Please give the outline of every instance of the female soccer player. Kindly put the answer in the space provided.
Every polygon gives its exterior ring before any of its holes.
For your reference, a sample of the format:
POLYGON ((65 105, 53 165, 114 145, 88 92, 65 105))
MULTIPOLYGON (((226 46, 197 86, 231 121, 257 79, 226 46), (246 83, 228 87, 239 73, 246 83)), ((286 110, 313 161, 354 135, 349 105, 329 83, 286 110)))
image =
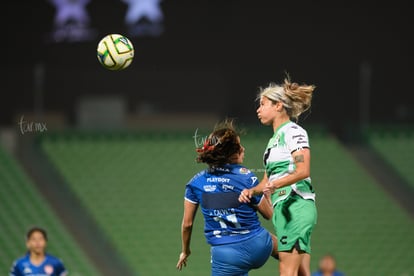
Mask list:
POLYGON ((67 272, 63 264, 59 259, 55 257, 45 253, 45 251, 47 244, 47 233, 44 229, 37 227, 33 227, 27 232, 26 239, 26 245, 28 249, 28 253, 24 256, 15 261, 12 267, 10 272, 10 276, 29 276, 33 275, 40 276, 66 276, 67 272))
POLYGON ((307 132, 300 126, 291 120, 298 120, 299 116, 311 106, 312 94, 316 86, 311 85, 299 85, 286 78, 282 85, 271 84, 259 93, 260 105, 256 112, 262 124, 272 126, 274 132, 273 136, 269 141, 264 154, 265 174, 259 185, 245 190, 240 194, 239 201, 245 203, 250 202, 252 197, 269 191, 274 209, 273 218, 273 223, 278 240, 279 262, 280 275, 284 276, 303 275, 310 275, 310 255, 311 251, 310 242, 311 233, 317 218, 317 212, 315 204, 315 193, 311 184, 310 173, 310 152, 307 132))
POLYGON ((244 158, 244 148, 240 143, 240 139, 231 122, 227 121, 216 127, 206 140, 203 147, 197 150, 198 154, 197 161, 208 164, 208 168, 195 175, 186 186, 185 192, 184 209, 181 232, 182 238, 182 250, 176 267, 180 270, 187 264, 187 259, 191 252, 190 244, 193 222, 199 205, 201 205, 205 223, 204 232, 207 241, 211 246, 211 261, 212 269, 211 276, 221 276, 248 275, 249 270, 261 267, 267 260, 272 253, 276 244, 273 240, 274 236, 261 226, 257 213, 257 209, 268 220, 272 215, 272 209, 269 196, 252 196, 249 203, 239 203, 238 198, 240 192, 244 189, 256 186, 258 182, 257 177, 250 171, 241 165, 244 158))

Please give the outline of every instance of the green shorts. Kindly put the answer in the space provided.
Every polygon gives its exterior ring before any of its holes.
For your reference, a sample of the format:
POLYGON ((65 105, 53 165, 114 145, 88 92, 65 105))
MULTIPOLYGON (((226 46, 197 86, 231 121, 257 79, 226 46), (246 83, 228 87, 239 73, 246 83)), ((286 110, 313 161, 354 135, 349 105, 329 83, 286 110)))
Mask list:
POLYGON ((310 244, 312 231, 316 223, 317 217, 317 212, 314 200, 308 200, 304 199, 298 195, 290 195, 289 197, 277 203, 274 209, 273 219, 273 224, 275 228, 275 232, 278 239, 278 251, 291 251, 294 247, 299 251, 305 252, 311 254, 311 248, 310 244))

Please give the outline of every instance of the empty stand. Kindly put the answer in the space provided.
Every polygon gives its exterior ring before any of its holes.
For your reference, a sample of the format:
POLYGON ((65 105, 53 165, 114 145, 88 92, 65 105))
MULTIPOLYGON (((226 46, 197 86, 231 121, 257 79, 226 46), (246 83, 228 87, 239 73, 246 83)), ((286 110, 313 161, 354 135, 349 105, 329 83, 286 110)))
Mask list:
POLYGON ((414 147, 414 127, 404 127, 406 128, 399 127, 383 126, 381 127, 374 127, 367 132, 366 135, 368 143, 379 153, 381 157, 401 175, 414 190, 414 174, 413 165, 414 157, 413 159, 414 147))

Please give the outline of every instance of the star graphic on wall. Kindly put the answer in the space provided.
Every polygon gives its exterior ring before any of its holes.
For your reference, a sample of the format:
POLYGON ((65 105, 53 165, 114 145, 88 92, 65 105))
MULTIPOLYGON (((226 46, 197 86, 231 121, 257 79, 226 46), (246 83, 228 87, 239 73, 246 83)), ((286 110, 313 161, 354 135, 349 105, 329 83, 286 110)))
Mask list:
POLYGON ((88 25, 90 20, 88 13, 86 9, 86 5, 91 1, 89 0, 48 0, 56 7, 56 12, 54 22, 55 20, 55 26, 61 27, 66 25, 67 23, 71 22, 76 25, 88 25))
POLYGON ((121 0, 128 5, 128 9, 125 18, 125 22, 129 25, 135 24, 144 18, 154 23, 159 22, 163 20, 163 14, 160 5, 161 0, 121 0))

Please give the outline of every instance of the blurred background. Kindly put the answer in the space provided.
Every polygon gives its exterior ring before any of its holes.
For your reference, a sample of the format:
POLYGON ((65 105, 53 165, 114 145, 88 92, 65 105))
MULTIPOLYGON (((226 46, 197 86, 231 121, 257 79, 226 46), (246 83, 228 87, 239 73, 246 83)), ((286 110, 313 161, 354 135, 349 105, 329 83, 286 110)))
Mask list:
MULTIPOLYGON (((201 137, 205 137, 219 120, 230 117, 247 132, 241 137, 247 152, 245 165, 262 177, 262 153, 273 131, 260 125, 255 114, 257 92, 271 82, 281 83, 288 72, 294 82, 316 85, 312 108, 298 120, 309 132, 312 151, 312 178, 316 188, 319 217, 313 236, 312 271, 317 270, 319 258, 328 253, 336 256, 339 269, 347 275, 414 275, 412 245, 414 241, 414 177, 412 166, 414 147, 414 105, 411 100, 413 67, 413 19, 408 1, 399 0, 380 4, 373 1, 321 1, 115 0, 25 0, 4 2, 4 24, 8 41, 1 46, 4 51, 0 111, 0 274, 5 276, 14 259, 25 253, 24 234, 31 225, 40 225, 50 231, 49 252, 63 259, 71 275, 210 275, 209 250, 202 233, 203 221, 199 212, 188 267, 180 273, 174 269, 180 250, 180 228, 185 183, 205 166, 195 163, 195 146, 201 137), (117 72, 104 69, 97 60, 96 48, 100 38, 111 33, 123 34, 131 40, 135 49, 135 59, 128 69, 117 72)), ((278 263, 270 259, 265 266, 250 275, 277 275, 278 263)), ((274 231, 269 221, 262 221, 269 230, 274 231)))

